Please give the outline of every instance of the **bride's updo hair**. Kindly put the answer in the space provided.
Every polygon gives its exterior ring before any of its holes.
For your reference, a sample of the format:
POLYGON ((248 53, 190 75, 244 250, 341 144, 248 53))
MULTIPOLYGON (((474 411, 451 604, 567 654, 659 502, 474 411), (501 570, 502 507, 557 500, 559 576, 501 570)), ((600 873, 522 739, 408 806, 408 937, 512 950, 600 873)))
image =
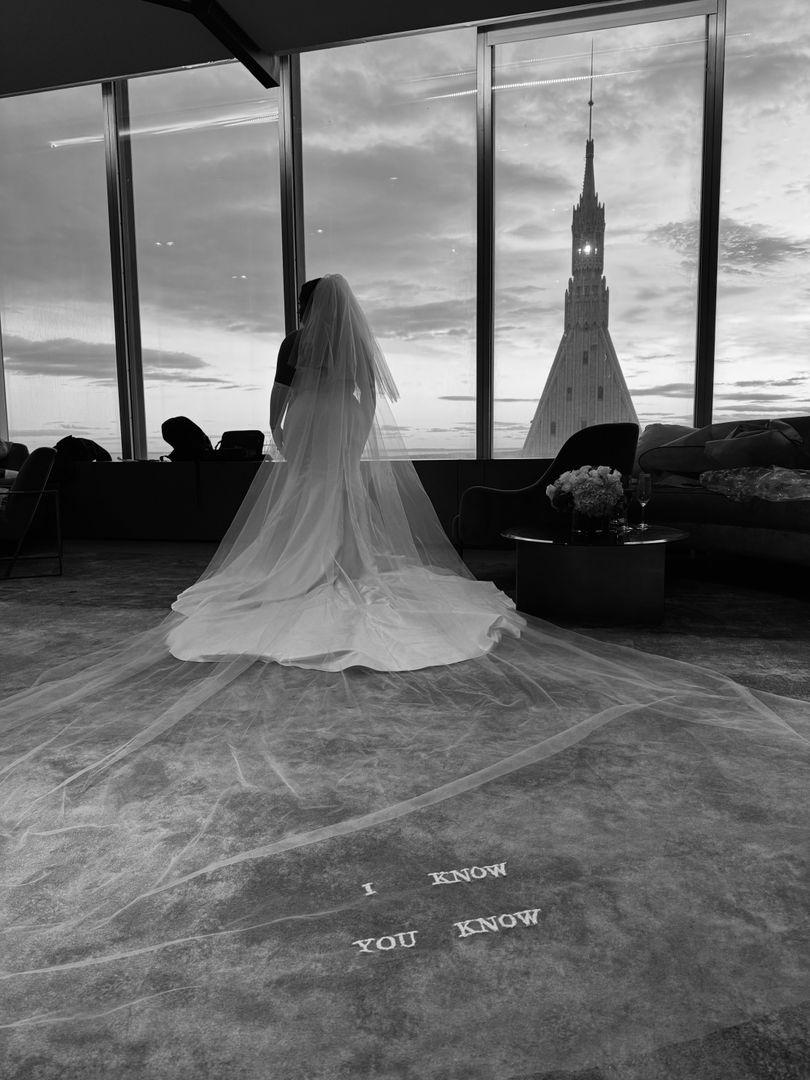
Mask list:
POLYGON ((300 320, 304 319, 312 297, 318 284, 323 279, 319 278, 309 280, 302 285, 299 294, 298 307, 300 320))

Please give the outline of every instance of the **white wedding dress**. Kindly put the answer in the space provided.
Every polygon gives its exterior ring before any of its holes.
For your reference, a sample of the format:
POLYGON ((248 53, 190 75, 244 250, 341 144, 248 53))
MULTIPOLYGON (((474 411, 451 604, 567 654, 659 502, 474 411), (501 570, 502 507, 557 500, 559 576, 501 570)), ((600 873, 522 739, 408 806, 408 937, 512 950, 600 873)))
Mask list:
POLYGON ((264 461, 236 520, 207 574, 175 600, 172 608, 184 617, 167 636, 171 653, 181 660, 208 661, 236 654, 273 660, 283 664, 334 670, 358 666, 384 671, 401 671, 460 662, 487 653, 505 633, 519 635, 523 623, 512 602, 491 583, 476 581, 449 543, 409 460, 383 400, 397 396, 392 378, 363 313, 344 278, 333 274, 322 279, 312 296, 293 360, 295 372, 284 432, 284 462, 264 461))

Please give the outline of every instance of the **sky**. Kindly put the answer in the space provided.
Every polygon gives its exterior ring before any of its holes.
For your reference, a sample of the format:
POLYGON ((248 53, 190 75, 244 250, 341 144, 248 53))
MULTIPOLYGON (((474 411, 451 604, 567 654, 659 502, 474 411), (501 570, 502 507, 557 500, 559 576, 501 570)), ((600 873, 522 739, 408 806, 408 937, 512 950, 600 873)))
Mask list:
MULTIPOLYGON (((518 454, 563 330, 563 298, 570 270, 571 210, 581 189, 587 131, 590 48, 594 47, 594 127, 596 187, 606 212, 605 273, 610 292, 610 331, 641 422, 690 422, 693 387, 703 54, 702 21, 694 18, 497 46, 495 54, 496 237, 495 446, 498 454, 518 454)), ((368 314, 400 387, 396 418, 413 456, 475 455, 475 31, 464 29, 302 54, 302 96, 307 273, 341 272, 347 277, 368 314)), ((159 424, 170 415, 189 414, 216 440, 226 428, 268 428, 268 397, 283 329, 276 92, 265 92, 238 64, 217 66, 131 80, 134 196, 150 454, 166 453, 159 424)), ((11 436, 32 446, 50 445, 64 434, 86 434, 119 455, 101 102, 98 86, 0 100, 0 313, 11 436)), ((772 0, 766 20, 752 0, 729 0, 725 94, 715 416, 787 416, 810 411, 808 215, 810 152, 805 133, 810 105, 810 11, 802 0, 772 0)))

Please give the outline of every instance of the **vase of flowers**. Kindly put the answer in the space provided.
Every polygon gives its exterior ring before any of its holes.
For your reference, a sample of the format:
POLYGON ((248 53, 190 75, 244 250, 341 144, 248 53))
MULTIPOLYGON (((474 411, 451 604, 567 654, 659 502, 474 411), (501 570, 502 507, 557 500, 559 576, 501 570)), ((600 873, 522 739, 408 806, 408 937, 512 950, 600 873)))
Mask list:
POLYGON ((580 542, 595 542, 610 537, 609 522, 621 506, 625 497, 620 472, 606 465, 595 466, 584 466, 564 472, 551 484, 546 487, 546 494, 554 509, 570 515, 570 532, 572 540, 580 542))

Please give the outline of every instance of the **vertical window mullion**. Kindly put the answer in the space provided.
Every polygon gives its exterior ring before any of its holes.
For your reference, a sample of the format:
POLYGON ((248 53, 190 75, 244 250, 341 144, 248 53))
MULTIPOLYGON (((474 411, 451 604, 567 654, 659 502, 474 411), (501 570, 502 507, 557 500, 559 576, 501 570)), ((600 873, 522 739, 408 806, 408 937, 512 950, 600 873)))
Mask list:
POLYGON ((285 322, 286 332, 290 333, 298 327, 297 295, 306 277, 303 199, 300 58, 298 54, 287 54, 280 57, 279 146, 282 248, 285 322))
POLYGON ((725 45, 726 0, 718 0, 717 14, 707 16, 707 52, 704 112, 698 275, 698 291, 695 370, 694 425, 700 427, 710 424, 712 417, 715 347, 721 168, 723 92, 725 45))
POLYGON ((105 149, 116 353, 123 458, 147 458, 146 431, 135 234, 128 90, 125 79, 102 83, 102 96, 105 120, 105 149))
POLYGON ((480 459, 491 459, 493 451, 493 378, 494 344, 493 310, 494 244, 494 180, 492 90, 492 74, 493 52, 483 30, 479 30, 476 61, 477 99, 477 309, 476 325, 477 337, 476 362, 476 456, 480 459))
POLYGON ((0 440, 9 441, 9 429, 5 375, 2 330, 2 323, 0 320, 0 440))

